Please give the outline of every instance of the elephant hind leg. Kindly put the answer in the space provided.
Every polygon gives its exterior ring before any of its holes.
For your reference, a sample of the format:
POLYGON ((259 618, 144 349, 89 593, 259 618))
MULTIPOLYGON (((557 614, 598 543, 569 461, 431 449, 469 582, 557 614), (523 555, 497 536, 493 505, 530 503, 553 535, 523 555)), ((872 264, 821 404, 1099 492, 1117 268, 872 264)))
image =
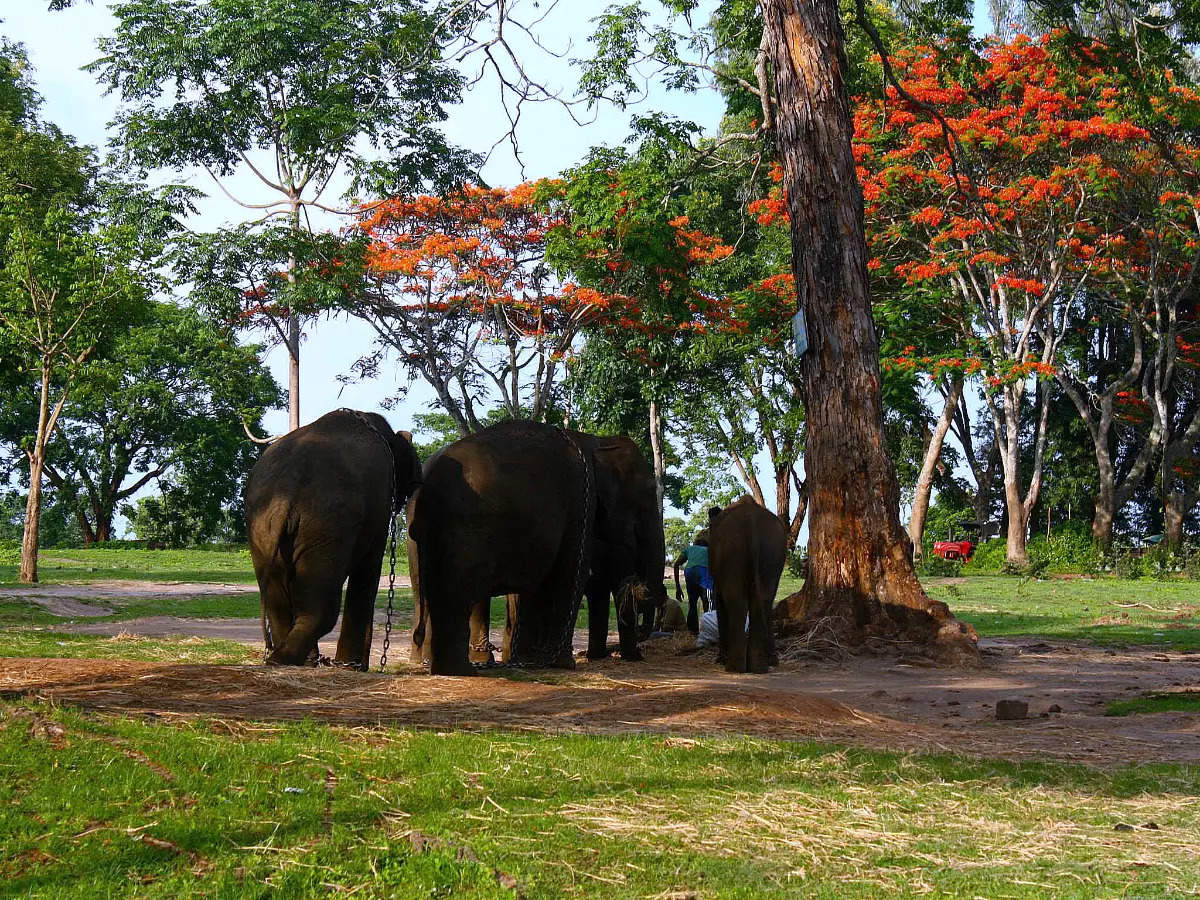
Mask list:
MULTIPOLYGON (((269 663, 281 665, 305 665, 316 650, 319 639, 332 630, 337 621, 341 598, 342 575, 307 576, 299 571, 291 590, 294 622, 284 641, 276 641, 275 650, 268 659, 269 663)), ((345 570, 338 568, 339 573, 345 570)))
POLYGON ((265 645, 269 654, 286 640, 294 624, 291 599, 287 589, 287 577, 282 565, 256 566, 256 574, 260 590, 261 606, 265 645))
POLYGON ((369 670, 374 612, 382 564, 382 555, 369 554, 351 573, 347 584, 342 622, 335 658, 337 662, 359 666, 364 671, 369 670))
POLYGON ((469 659, 473 664, 492 665, 495 661, 491 648, 490 622, 491 614, 491 597, 486 597, 473 606, 470 613, 469 659))
POLYGON ((749 631, 746 652, 746 671, 757 673, 765 673, 769 671, 774 653, 774 645, 770 617, 769 604, 765 598, 760 596, 753 599, 750 614, 749 631))
POLYGON ((610 609, 609 592, 606 585, 589 583, 587 591, 589 640, 587 656, 590 661, 609 657, 608 640, 608 632, 610 609))

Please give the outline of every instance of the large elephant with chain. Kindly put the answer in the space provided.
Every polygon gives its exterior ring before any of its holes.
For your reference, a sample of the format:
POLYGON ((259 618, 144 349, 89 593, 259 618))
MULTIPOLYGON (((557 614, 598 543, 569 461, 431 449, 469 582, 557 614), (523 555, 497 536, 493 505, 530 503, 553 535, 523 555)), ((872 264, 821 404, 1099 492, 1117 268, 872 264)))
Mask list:
POLYGON ((457 647, 460 670, 464 648, 468 663, 491 663, 490 626, 491 596, 507 594, 508 614, 501 659, 510 664, 573 667, 571 640, 580 597, 578 584, 561 582, 571 567, 559 568, 549 584, 516 574, 517 569, 549 575, 551 534, 560 522, 557 508, 571 492, 586 499, 587 522, 580 524, 569 514, 571 534, 560 536, 569 557, 578 561, 574 576, 582 574, 589 605, 589 658, 606 657, 610 597, 615 597, 623 659, 641 659, 637 646, 639 616, 652 614, 667 597, 663 584, 664 541, 653 476, 636 445, 626 437, 601 437, 528 423, 508 423, 485 431, 452 445, 427 463, 424 485, 410 504, 410 562, 417 613, 413 650, 414 661, 434 660, 440 585, 431 584, 430 565, 442 566, 432 548, 424 546, 434 508, 454 521, 438 520, 453 533, 470 535, 470 547, 457 547, 457 563, 472 571, 488 570, 493 573, 470 591, 465 609, 469 620, 467 647, 457 647), (565 454, 577 458, 578 470, 590 483, 564 489, 565 483, 550 479, 545 457, 558 458, 565 454), (476 486, 467 508, 456 505, 443 483, 449 473, 476 486), (522 463, 514 472, 500 463, 503 454, 511 454, 522 463), (480 510, 488 510, 482 538, 476 534, 480 510), (537 472, 529 478, 523 466, 532 464, 537 472), (499 441, 504 448, 482 452, 482 446, 492 447, 499 441), (586 533, 586 547, 574 542, 586 533), (455 463, 439 462, 443 454, 455 463))
POLYGON ((264 635, 270 664, 302 665, 315 657, 318 640, 333 629, 342 607, 342 583, 347 583, 342 625, 335 661, 364 669, 368 667, 374 606, 393 509, 402 505, 421 480, 420 464, 407 432, 394 433, 382 415, 339 409, 274 441, 250 472, 244 495, 250 550, 261 594, 264 635))
POLYGON ((531 666, 573 667, 571 635, 589 569, 596 491, 591 453, 568 433, 548 425, 513 420, 491 426, 439 450, 425 464, 422 486, 409 505, 410 570, 418 616, 413 638, 415 658, 427 655, 432 674, 473 675, 469 644, 471 618, 486 614, 491 596, 518 594, 521 613, 511 638, 511 662, 531 666))

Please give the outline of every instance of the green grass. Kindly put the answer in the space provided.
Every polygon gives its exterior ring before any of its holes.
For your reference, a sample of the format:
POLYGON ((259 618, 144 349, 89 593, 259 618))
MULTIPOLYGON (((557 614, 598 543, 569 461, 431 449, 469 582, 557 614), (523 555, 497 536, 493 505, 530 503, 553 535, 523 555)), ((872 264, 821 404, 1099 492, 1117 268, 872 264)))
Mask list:
POLYGON ((200 721, 179 725, 101 717, 34 703, 0 702, 0 895, 41 897, 146 896, 313 896, 358 890, 357 896, 514 896, 496 880, 507 875, 525 896, 649 896, 675 890, 722 897, 915 895, 1018 896, 1173 895, 1200 888, 1200 860, 1193 841, 1200 828, 1200 768, 1148 765, 1106 773, 1061 764, 1016 764, 747 740, 444 733, 200 721), (432 849, 417 853, 409 836, 414 831, 433 839, 432 849), (1114 830, 1154 821, 1159 829, 1114 830))
POLYGON ((74 634, 40 629, 9 628, 4 631, 3 656, 27 658, 113 659, 222 664, 236 664, 261 660, 261 651, 235 641, 194 637, 169 637, 157 638, 125 635, 107 636, 74 634))
MULTIPOLYGON (((39 579, 44 583, 85 582, 107 580, 184 581, 201 582, 250 583, 255 580, 248 550, 212 550, 200 549, 178 550, 157 550, 117 548, 94 548, 90 549, 46 549, 39 553, 39 579)), ((18 559, 15 553, 7 553, 0 560, 0 583, 17 583, 18 559)))
POLYGON ((1044 638, 1079 640, 1105 646, 1142 644, 1182 650, 1200 649, 1200 583, 1188 581, 1164 582, 1143 580, 1129 581, 1110 578, 1028 581, 1017 577, 968 577, 963 584, 936 583, 927 589, 932 597, 945 601, 957 617, 975 626, 982 637, 1021 636, 1044 638))
POLYGON ((1200 691, 1181 691, 1179 692, 1157 693, 1110 703, 1106 711, 1107 716, 1124 716, 1132 714, 1171 712, 1200 713, 1200 691))

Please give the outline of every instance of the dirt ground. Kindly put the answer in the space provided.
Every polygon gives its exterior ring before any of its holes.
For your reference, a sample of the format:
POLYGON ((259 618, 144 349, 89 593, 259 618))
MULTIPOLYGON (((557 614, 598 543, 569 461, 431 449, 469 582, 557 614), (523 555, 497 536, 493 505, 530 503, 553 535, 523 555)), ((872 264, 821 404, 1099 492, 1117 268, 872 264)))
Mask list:
MULTIPOLYGON (((650 640, 643 663, 580 660, 576 671, 506 674, 492 669, 475 678, 432 677, 403 663, 399 674, 364 674, 332 669, 281 669, 258 666, 206 666, 106 660, 0 659, 0 695, 41 697, 112 713, 228 720, 283 720, 310 717, 343 725, 405 725, 443 729, 507 728, 557 733, 661 733, 676 741, 715 733, 787 739, 821 739, 886 749, 945 750, 992 757, 1061 759, 1100 765, 1175 761, 1200 763, 1200 716, 1174 713, 1104 717, 1107 702, 1157 690, 1200 689, 1200 653, 1163 652, 1146 649, 1108 650, 1060 642, 984 640, 984 667, 972 670, 932 668, 876 656, 852 657, 844 661, 792 661, 765 675, 734 675, 717 668, 712 650, 689 650, 690 637, 650 640), (1002 699, 1028 700, 1031 717, 1020 721, 995 721, 995 702, 1002 699)), ((166 620, 80 625, 77 630, 228 636, 258 644, 258 620, 166 620)), ((407 631, 393 634, 393 658, 407 658, 407 631)), ((586 636, 578 631, 575 646, 582 647, 586 636)))

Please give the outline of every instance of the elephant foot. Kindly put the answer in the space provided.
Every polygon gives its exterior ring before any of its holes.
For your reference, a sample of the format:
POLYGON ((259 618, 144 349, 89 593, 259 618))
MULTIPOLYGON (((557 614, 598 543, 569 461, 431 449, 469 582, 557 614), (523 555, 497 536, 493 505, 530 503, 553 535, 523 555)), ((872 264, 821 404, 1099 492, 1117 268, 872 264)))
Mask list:
POLYGON ((430 674, 435 675, 471 677, 476 674, 475 666, 467 659, 440 660, 435 658, 430 663, 430 674))
POLYGON ((495 665, 495 658, 492 651, 496 648, 489 641, 486 644, 479 648, 472 647, 468 655, 469 660, 473 665, 490 667, 495 665))
POLYGON ((640 650, 635 647, 628 652, 621 650, 621 656, 622 660, 631 662, 642 661, 644 660, 644 656, 640 650))
POLYGON ((599 660, 607 658, 610 656, 610 650, 606 645, 600 648, 589 647, 587 651, 587 660, 599 660))

